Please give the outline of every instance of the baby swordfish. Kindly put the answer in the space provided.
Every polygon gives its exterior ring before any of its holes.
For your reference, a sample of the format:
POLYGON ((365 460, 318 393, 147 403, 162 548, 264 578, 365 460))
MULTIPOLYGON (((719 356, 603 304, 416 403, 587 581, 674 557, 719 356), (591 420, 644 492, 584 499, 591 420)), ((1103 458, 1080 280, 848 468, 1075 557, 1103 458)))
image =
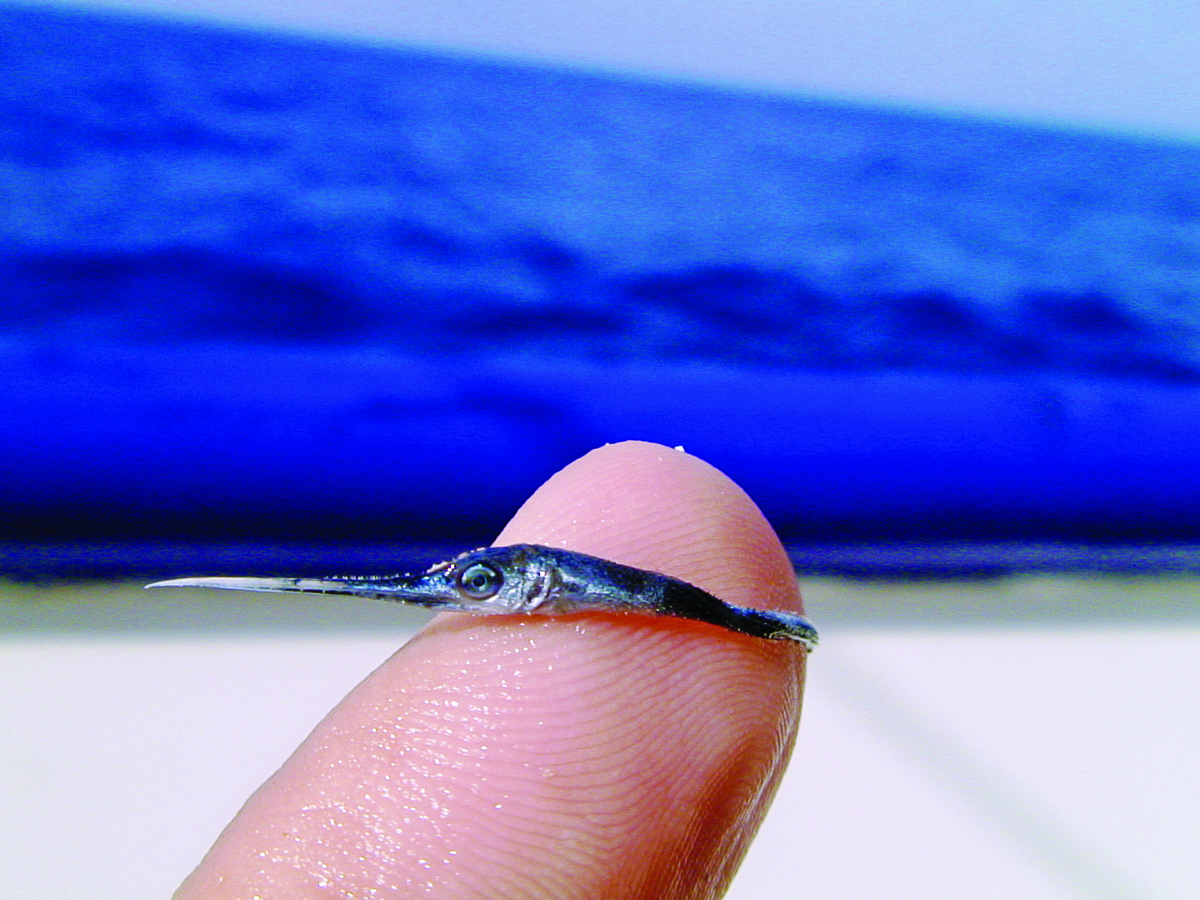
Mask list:
POLYGON ((154 583, 147 587, 177 586, 276 592, 322 593, 375 598, 440 610, 498 614, 564 614, 588 610, 673 616, 705 622, 754 637, 795 641, 809 651, 819 642, 816 630, 807 618, 789 612, 760 610, 730 604, 683 580, 576 552, 529 544, 471 550, 420 573, 377 577, 267 578, 214 576, 176 579, 154 583))

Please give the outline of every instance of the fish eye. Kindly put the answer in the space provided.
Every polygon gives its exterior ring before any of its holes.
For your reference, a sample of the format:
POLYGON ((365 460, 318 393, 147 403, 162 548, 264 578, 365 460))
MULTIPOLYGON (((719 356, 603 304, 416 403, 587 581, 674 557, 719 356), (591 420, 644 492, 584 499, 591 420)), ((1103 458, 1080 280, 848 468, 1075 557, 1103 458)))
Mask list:
POLYGON ((468 598, 476 600, 486 600, 497 594, 503 584, 503 577, 497 569, 487 563, 475 563, 462 570, 457 579, 457 585, 460 592, 468 598))

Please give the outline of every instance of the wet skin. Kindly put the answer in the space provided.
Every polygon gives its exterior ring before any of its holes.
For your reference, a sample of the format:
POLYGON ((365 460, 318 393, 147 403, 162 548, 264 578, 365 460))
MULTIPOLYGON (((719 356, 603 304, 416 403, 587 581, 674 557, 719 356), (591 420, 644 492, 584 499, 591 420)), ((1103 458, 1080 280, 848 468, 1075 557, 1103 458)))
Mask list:
MULTIPOLYGON (((274 776, 249 801, 177 894, 180 899, 406 897, 583 900, 716 898, 724 891, 765 811, 789 756, 799 718, 806 654, 797 641, 766 640, 689 619, 593 611, 564 615, 442 615, 343 700, 274 776)), ((802 613, 794 574, 778 539, 750 499, 725 476, 693 456, 655 445, 629 442, 595 450, 550 479, 520 509, 495 543, 553 546, 677 578, 737 606, 802 613)))

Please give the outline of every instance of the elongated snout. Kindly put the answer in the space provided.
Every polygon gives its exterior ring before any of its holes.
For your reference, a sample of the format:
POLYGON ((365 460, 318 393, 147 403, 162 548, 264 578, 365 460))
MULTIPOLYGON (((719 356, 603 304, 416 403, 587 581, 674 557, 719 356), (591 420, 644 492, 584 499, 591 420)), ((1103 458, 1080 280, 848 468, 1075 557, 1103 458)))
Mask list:
POLYGON ((203 576, 166 580, 146 585, 147 588, 172 587, 188 587, 261 592, 312 593, 352 596, 406 603, 433 609, 450 610, 464 610, 468 608, 461 601, 456 591, 435 574, 427 573, 419 575, 400 575, 384 578, 275 578, 224 576, 203 576))

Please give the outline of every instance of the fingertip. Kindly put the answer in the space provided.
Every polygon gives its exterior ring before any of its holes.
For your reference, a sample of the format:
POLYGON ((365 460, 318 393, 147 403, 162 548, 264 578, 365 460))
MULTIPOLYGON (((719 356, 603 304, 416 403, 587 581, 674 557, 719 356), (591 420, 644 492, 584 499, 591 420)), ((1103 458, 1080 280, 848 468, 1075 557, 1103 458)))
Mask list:
MULTIPOLYGON (((356 688, 243 810, 178 897, 273 896, 369 896, 382 885, 394 895, 508 898, 531 897, 697 898, 718 896, 732 875, 782 773, 798 720, 805 654, 788 642, 762 640, 679 618, 600 614, 568 616, 444 616, 356 688)), ((795 577, 779 541, 756 505, 729 478, 694 456, 655 444, 628 442, 598 448, 551 477, 517 512, 496 543, 538 543, 570 549, 673 575, 740 605, 799 609, 795 577)))
POLYGON ((682 578, 734 604, 802 612, 802 602, 792 566, 776 534, 753 500, 723 472, 683 450, 639 440, 601 446, 576 460, 546 481, 520 508, 496 540, 497 544, 538 543, 581 552, 682 578))

